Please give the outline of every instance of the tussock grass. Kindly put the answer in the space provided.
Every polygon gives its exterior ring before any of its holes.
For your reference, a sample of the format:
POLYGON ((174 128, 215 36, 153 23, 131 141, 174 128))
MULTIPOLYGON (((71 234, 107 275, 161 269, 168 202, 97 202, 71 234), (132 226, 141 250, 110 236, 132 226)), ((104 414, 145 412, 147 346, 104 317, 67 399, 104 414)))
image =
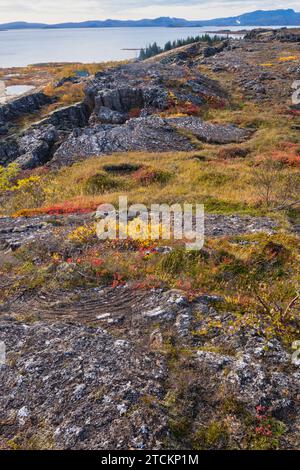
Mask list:
MULTIPOLYGON (((262 205, 260 192, 253 180, 258 162, 250 158, 219 159, 219 146, 205 145, 201 152, 189 153, 184 152, 172 153, 142 153, 116 154, 109 156, 96 157, 77 163, 72 166, 55 171, 50 171, 39 177, 38 184, 37 198, 13 195, 6 204, 6 212, 14 212, 24 209, 43 207, 50 207, 57 204, 78 207, 92 207, 104 203, 116 204, 120 195, 126 194, 130 203, 140 203, 149 206, 154 203, 204 203, 207 212, 224 213, 228 214, 234 213, 258 215, 266 213, 266 208, 262 205), (118 165, 130 164, 140 168, 137 172, 111 174, 104 169, 118 165), (200 159, 205 154, 205 160, 200 159)), ((297 172, 297 169, 286 167, 281 170, 281 175, 289 175, 297 172)))

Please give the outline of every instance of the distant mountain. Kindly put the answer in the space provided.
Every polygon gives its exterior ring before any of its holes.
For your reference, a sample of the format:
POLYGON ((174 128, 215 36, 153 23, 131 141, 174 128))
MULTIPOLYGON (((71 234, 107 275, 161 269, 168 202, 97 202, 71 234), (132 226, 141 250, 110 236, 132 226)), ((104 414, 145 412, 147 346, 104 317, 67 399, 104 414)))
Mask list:
POLYGON ((207 26, 209 25, 214 26, 281 26, 296 26, 300 25, 300 13, 295 12, 293 9, 280 9, 278 10, 268 11, 258 10, 254 12, 244 14, 236 17, 224 18, 215 19, 202 22, 202 25, 207 26))
POLYGON ((17 22, 14 22, 10 23, 0 24, 0 29, 7 29, 5 30, 12 29, 39 29, 43 28, 47 26, 47 24, 37 23, 17 22))
POLYGON ((190 22, 184 19, 164 17, 153 19, 129 20, 117 20, 109 19, 102 21, 94 20, 96 21, 88 21, 76 23, 75 22, 71 22, 55 24, 33 23, 19 22, 0 24, 0 29, 55 29, 78 28, 99 28, 122 27, 178 27, 189 26, 194 22, 190 22))
POLYGON ((179 18, 162 17, 154 19, 128 20, 117 20, 109 19, 101 21, 88 21, 76 23, 73 22, 54 24, 17 22, 0 24, 0 29, 10 30, 23 29, 56 29, 79 28, 99 28, 122 27, 191 27, 214 26, 228 27, 233 26, 293 26, 300 26, 300 13, 296 12, 292 9, 280 9, 278 10, 266 11, 258 10, 254 12, 243 14, 239 16, 224 18, 220 18, 209 20, 200 20, 190 21, 179 18))

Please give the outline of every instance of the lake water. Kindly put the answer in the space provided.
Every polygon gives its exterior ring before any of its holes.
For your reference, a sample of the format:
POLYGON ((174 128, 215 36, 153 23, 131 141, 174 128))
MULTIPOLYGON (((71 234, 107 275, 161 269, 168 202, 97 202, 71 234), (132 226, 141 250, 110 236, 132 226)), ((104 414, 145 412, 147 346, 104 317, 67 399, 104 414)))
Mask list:
MULTIPOLYGON (((124 51, 123 48, 142 48, 155 41, 162 47, 168 41, 204 33, 210 30, 216 30, 225 28, 210 27, 210 29, 206 28, 119 28, 75 29, 41 30, 30 30, 0 31, 0 67, 26 66, 30 64, 50 62, 97 62, 130 59, 135 58, 138 53, 134 51, 124 51)), ((231 30, 239 30, 241 27, 232 27, 231 30)))
MULTIPOLYGON (((26 66, 30 64, 50 62, 100 62, 105 61, 131 59, 137 57, 138 51, 124 51, 123 48, 142 48, 155 41, 162 47, 167 41, 202 34, 208 31, 215 31, 225 29, 220 27, 200 28, 112 28, 78 29, 36 30, 0 31, 0 67, 26 66)), ((234 31, 240 30, 241 26, 229 27, 234 31)), ((242 29, 254 29, 252 27, 244 28, 242 29)))
POLYGON ((11 96, 20 95, 30 91, 34 89, 34 87, 29 85, 15 85, 11 86, 7 86, 5 91, 7 96, 11 96))

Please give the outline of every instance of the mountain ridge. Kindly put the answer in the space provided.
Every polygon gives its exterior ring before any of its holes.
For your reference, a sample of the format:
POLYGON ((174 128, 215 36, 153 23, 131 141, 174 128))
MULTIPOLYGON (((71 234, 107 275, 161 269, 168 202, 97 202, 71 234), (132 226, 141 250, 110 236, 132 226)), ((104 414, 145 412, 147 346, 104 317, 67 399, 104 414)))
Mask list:
POLYGON ((180 18, 165 17, 161 17, 153 19, 127 20, 116 20, 112 19, 100 20, 95 20, 80 22, 69 22, 53 24, 19 21, 0 24, 0 29, 10 30, 27 29, 42 29, 97 28, 124 27, 192 27, 215 26, 292 26, 296 26, 300 25, 300 12, 296 12, 292 9, 278 9, 276 10, 258 10, 237 16, 207 20, 188 20, 180 18))

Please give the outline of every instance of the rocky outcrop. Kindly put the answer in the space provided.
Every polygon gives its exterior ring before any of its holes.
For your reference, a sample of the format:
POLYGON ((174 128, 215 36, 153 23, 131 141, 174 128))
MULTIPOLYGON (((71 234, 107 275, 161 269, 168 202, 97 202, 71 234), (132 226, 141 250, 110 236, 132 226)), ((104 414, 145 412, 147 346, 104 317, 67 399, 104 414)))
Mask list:
POLYGON ((133 110, 139 110, 143 116, 167 109, 170 105, 170 93, 174 94, 179 102, 189 101, 198 105, 204 103, 212 98, 219 99, 227 99, 227 94, 218 83, 197 72, 190 74, 186 68, 175 65, 171 67, 162 63, 143 63, 129 64, 125 66, 97 74, 87 87, 86 92, 86 102, 94 110, 93 115, 97 120, 100 110, 104 107, 125 114, 133 110))
MULTIPOLYGON (((72 230, 76 227, 93 221, 93 214, 73 214, 68 216, 62 215, 43 215, 32 217, 28 219, 24 217, 16 217, 12 218, 8 217, 0 218, 0 251, 14 250, 26 244, 46 238, 53 239, 53 233, 59 225, 62 231, 60 236, 64 237, 65 233, 72 230)), ((205 235, 211 237, 237 236, 245 234, 264 233, 272 234, 276 232, 278 228, 276 221, 265 217, 257 217, 230 215, 226 216, 222 215, 205 214, 205 235)))
MULTIPOLYGON (((186 136, 176 131, 176 126, 170 125, 167 121, 151 115, 175 105, 172 100, 177 103, 191 103, 197 107, 212 99, 226 100, 226 94, 216 82, 196 72, 191 73, 184 67, 174 66, 170 67, 159 63, 152 64, 136 63, 99 73, 87 85, 85 102, 56 110, 45 119, 19 134, 0 141, 0 164, 6 164, 15 160, 22 168, 31 169, 49 162, 55 153, 53 165, 69 164, 79 159, 121 151, 146 151, 191 150, 195 147, 186 136), (141 116, 141 118, 129 119, 134 116, 141 116), (170 102, 170 93, 173 97, 170 102)), ((26 96, 11 103, 10 116, 16 116, 30 107, 30 112, 51 99, 41 93, 26 96)), ((184 129, 185 123, 177 124, 184 129)))
POLYGON ((38 323, 30 326, 16 322, 2 321, 0 325, 0 340, 5 341, 8 363, 0 368, 0 374, 2 386, 0 404, 2 412, 1 419, 1 437, 8 439, 14 436, 23 448, 29 447, 29 441, 34 441, 38 447, 61 449, 142 449, 147 448, 157 449, 162 447, 162 441, 166 434, 166 418, 161 407, 156 406, 150 414, 146 401, 148 395, 158 402, 163 396, 162 384, 165 372, 164 360, 160 355, 152 352, 144 354, 128 339, 118 339, 101 328, 92 328, 81 325, 38 323), (8 395, 16 397, 8 401, 8 395), (14 357, 19 359, 13 365, 14 357))
POLYGON ((12 121, 24 115, 32 113, 38 110, 42 107, 53 102, 53 99, 41 92, 37 92, 39 93, 35 93, 23 96, 20 98, 14 100, 7 104, 0 106, 0 128, 7 128, 7 124, 12 121))
POLYGON ((43 125, 47 124, 55 126, 59 130, 70 131, 74 129, 87 126, 89 119, 91 111, 86 103, 78 103, 74 105, 61 108, 55 111, 51 114, 44 120, 42 122, 43 125))
POLYGON ((175 64, 182 65, 187 63, 192 64, 195 58, 198 60, 207 57, 211 57, 216 55, 222 52, 228 45, 228 41, 226 40, 221 42, 215 46, 207 46, 207 44, 203 42, 194 43, 190 45, 184 46, 167 52, 159 55, 154 58, 148 59, 149 62, 158 61, 164 64, 175 64))
POLYGON ((142 90, 138 88, 132 88, 128 86, 109 90, 100 90, 95 99, 95 108, 94 110, 97 115, 99 109, 103 106, 112 110, 124 113, 136 108, 141 109, 143 108, 145 104, 142 90))
POLYGON ((222 126, 208 123, 199 118, 191 117, 180 117, 178 118, 171 118, 167 119, 167 122, 176 128, 179 129, 190 132, 201 141, 218 144, 241 143, 250 137, 253 131, 239 128, 239 127, 232 125, 222 126))
POLYGON ((184 151, 193 150, 195 146, 188 137, 190 133, 202 141, 220 143, 240 142, 246 139, 251 134, 246 130, 240 129, 234 126, 220 126, 204 123, 201 119, 193 117, 185 118, 162 119, 157 116, 148 116, 150 117, 132 119, 122 126, 99 125, 74 132, 61 146, 55 154, 50 165, 67 165, 81 159, 93 156, 109 154, 115 152, 142 151, 154 152, 175 151, 184 151))
POLYGON ((273 41, 290 42, 300 42, 300 34, 298 29, 294 31, 290 29, 285 28, 277 29, 264 29, 260 28, 249 31, 244 38, 246 41, 256 41, 269 42, 273 41))
MULTIPOLYGON (((14 444, 22 448, 88 449, 160 449, 166 447, 174 429, 174 418, 188 422, 189 428, 195 432, 216 422, 222 423, 230 441, 216 440, 209 444, 214 448, 246 448, 245 437, 258 432, 257 428, 272 419, 281 431, 279 442, 285 448, 297 448, 299 444, 299 369, 291 360, 291 355, 276 338, 269 340, 250 327, 233 328, 235 317, 229 312, 217 311, 214 304, 222 298, 206 295, 201 296, 190 302, 181 291, 137 291, 128 286, 116 288, 80 289, 37 295, 25 300, 20 299, 8 307, 0 322, 0 340, 6 345, 6 363, 0 367, 1 390, 0 405, 2 412, 1 439, 8 444, 14 438, 14 444), (168 335, 171 330, 173 334, 172 350, 178 351, 169 368, 165 356, 168 335), (32 322, 16 321, 13 317, 26 318, 29 314, 32 322), (184 405, 183 410, 177 407, 178 402, 184 405)), ((177 433, 177 448, 183 446, 181 435, 177 433)))
POLYGON ((115 152, 142 151, 155 152, 186 150, 193 150, 194 147, 188 138, 180 134, 164 120, 156 116, 151 116, 146 118, 131 119, 122 126, 102 125, 91 127, 76 131, 62 144, 55 154, 51 162, 51 166, 59 166, 71 164, 79 160, 93 156, 109 154, 115 152))
POLYGON ((59 141, 61 136, 57 129, 53 126, 44 124, 36 127, 31 127, 16 139, 16 138, 0 142, 0 164, 5 165, 15 161, 22 169, 32 169, 43 165, 51 159, 54 151, 54 145, 59 141))
POLYGON ((20 165, 21 169, 32 169, 45 164, 51 159, 56 149, 71 131, 78 128, 86 126, 88 124, 90 113, 88 106, 84 103, 79 103, 76 105, 62 108, 54 112, 46 119, 32 126, 26 130, 17 137, 0 141, 0 164, 5 165, 13 161, 20 165))
POLYGON ((21 137, 18 141, 19 156, 15 159, 15 163, 19 164, 22 169, 32 169, 45 164, 52 158, 55 144, 59 141, 60 135, 56 128, 50 125, 45 125, 36 128, 32 128, 21 137))
POLYGON ((95 98, 95 105, 93 113, 99 122, 117 124, 123 123, 130 118, 128 114, 131 111, 141 113, 147 114, 153 110, 165 110, 168 106, 168 94, 167 90, 159 86, 155 86, 143 89, 141 88, 133 88, 126 86, 128 87, 122 87, 111 90, 104 90, 99 92, 95 98), (110 116, 107 110, 111 111, 110 116))
POLYGON ((5 141, 0 141, 0 165, 4 165, 5 166, 10 163, 17 158, 19 154, 19 150, 18 143, 13 139, 9 139, 5 141))

